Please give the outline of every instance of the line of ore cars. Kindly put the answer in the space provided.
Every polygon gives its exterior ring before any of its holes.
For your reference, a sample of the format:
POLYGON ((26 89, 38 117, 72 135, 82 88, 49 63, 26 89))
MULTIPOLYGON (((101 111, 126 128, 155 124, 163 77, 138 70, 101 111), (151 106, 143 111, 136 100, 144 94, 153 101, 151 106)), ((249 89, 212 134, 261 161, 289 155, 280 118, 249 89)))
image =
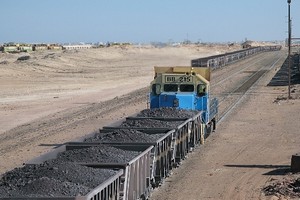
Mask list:
POLYGON ((210 98, 210 68, 204 67, 155 67, 155 76, 150 88, 150 108, 142 111, 133 117, 128 117, 125 121, 115 123, 109 127, 105 127, 74 142, 67 143, 46 154, 40 156, 28 162, 21 168, 17 168, 2 175, 0 182, 0 199, 16 199, 23 200, 27 199, 38 200, 46 199, 67 200, 124 200, 147 199, 152 189, 160 185, 174 167, 178 166, 183 159, 197 146, 204 143, 204 139, 216 128, 216 120, 218 104, 218 100, 210 98))

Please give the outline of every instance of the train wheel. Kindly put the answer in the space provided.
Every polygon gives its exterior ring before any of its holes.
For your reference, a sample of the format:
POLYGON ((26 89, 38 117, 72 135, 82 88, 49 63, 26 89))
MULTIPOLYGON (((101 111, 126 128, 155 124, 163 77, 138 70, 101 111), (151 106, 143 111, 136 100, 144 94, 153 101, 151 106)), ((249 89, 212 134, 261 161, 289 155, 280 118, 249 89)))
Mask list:
POLYGON ((205 125, 202 124, 202 126, 200 136, 200 144, 204 144, 205 140, 205 135, 204 132, 205 134, 205 129, 206 129, 205 125))
POLYGON ((216 121, 215 117, 212 121, 212 128, 213 126, 212 131, 215 132, 216 128, 216 121))
POLYGON ((212 130, 212 126, 213 126, 212 122, 208 124, 205 129, 206 130, 205 134, 206 132, 206 138, 211 134, 212 130))

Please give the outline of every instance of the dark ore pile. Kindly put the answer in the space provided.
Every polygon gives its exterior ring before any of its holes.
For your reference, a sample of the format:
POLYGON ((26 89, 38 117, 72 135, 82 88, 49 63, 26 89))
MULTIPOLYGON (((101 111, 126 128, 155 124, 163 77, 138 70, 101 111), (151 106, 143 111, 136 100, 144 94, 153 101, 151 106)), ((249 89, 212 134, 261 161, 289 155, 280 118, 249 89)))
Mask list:
POLYGON ((178 127, 179 125, 183 123, 183 121, 165 121, 150 119, 132 120, 128 119, 130 120, 127 120, 121 124, 121 127, 128 127, 145 128, 167 128, 174 129, 178 127))
POLYGON ((109 146, 110 145, 98 145, 96 146, 90 147, 88 148, 76 149, 63 152, 58 155, 57 160, 62 161, 82 162, 83 163, 126 163, 130 161, 134 158, 138 156, 141 152, 135 151, 127 151, 109 146))
POLYGON ((85 139, 85 142, 140 142, 142 143, 155 142, 164 135, 166 135, 164 133, 160 134, 147 134, 136 130, 130 129, 121 129, 119 130, 115 130, 111 132, 105 133, 101 133, 101 132, 94 135, 94 137, 89 138, 85 139))
MULTIPOLYGON (((270 196, 272 195, 280 197, 284 196, 285 197, 291 197, 289 198, 285 198, 283 199, 288 199, 292 198, 295 199, 299 199, 300 197, 300 178, 286 178, 285 180, 279 181, 274 182, 267 186, 262 189, 262 190, 266 196, 270 196)), ((277 198, 280 199, 282 198, 277 198)))
POLYGON ((190 118, 196 115, 200 111, 191 110, 187 110, 172 108, 156 108, 154 109, 146 109, 140 112, 137 116, 138 117, 155 117, 172 118, 190 118))
POLYGON ((65 196, 63 197, 76 196, 81 195, 82 196, 88 193, 92 189, 85 186, 70 182, 66 181, 61 181, 51 178, 46 177, 42 177, 34 180, 23 186, 22 188, 18 188, 17 190, 12 190, 8 192, 10 193, 4 196, 9 197, 58 197, 65 196))
POLYGON ((85 195, 110 177, 116 174, 116 171, 105 169, 99 169, 83 166, 68 162, 62 163, 55 161, 48 161, 38 165, 26 165, 21 168, 17 168, 4 174, 0 181, 0 197, 37 197, 70 196, 85 195))

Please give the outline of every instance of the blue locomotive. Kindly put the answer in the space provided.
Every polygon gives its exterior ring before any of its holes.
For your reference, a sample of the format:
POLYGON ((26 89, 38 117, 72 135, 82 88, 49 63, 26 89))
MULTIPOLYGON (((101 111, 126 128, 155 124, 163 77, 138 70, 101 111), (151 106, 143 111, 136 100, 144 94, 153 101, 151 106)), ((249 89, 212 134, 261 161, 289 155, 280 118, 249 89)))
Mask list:
POLYGON ((150 100, 150 108, 174 107, 179 109, 196 110, 202 111, 202 123, 206 125, 205 127, 206 131, 215 130, 216 126, 216 119, 218 112, 218 99, 210 97, 210 79, 211 73, 210 68, 202 67, 182 67, 177 66, 173 67, 154 67, 155 73, 154 79, 151 83, 150 100))

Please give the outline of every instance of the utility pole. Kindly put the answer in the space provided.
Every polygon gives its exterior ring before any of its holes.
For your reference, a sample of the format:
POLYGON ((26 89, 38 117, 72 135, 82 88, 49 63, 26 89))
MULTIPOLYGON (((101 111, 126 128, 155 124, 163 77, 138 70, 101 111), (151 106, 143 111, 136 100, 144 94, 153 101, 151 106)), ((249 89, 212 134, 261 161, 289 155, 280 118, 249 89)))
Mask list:
POLYGON ((291 0, 287 0, 288 6, 288 99, 291 99, 291 57, 290 59, 291 55, 291 23, 290 8, 291 0))

